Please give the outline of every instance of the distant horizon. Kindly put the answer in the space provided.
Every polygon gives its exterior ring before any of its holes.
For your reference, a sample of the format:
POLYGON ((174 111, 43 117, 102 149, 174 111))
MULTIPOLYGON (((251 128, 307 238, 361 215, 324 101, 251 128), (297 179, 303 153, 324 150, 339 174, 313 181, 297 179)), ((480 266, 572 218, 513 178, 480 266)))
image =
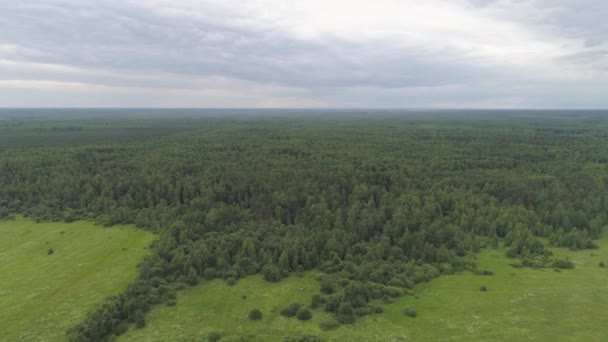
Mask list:
POLYGON ((0 107, 0 110, 86 110, 90 109, 99 110, 274 110, 291 110, 316 111, 320 110, 357 111, 373 110, 386 111, 608 111, 608 107, 604 108, 527 108, 523 107, 519 108, 499 108, 465 107, 461 108, 457 107, 450 108, 436 107, 405 107, 401 108, 389 107, 298 107, 59 107, 36 107, 0 107))

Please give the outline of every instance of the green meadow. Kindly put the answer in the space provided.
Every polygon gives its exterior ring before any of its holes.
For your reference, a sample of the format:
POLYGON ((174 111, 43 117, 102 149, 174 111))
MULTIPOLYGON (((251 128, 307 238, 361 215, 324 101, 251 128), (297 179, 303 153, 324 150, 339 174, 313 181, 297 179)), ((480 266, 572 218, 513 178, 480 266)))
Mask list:
POLYGON ((515 261, 507 258, 503 249, 481 251, 478 262, 480 268, 493 271, 495 275, 481 276, 468 272, 440 277, 416 288, 414 296, 405 296, 384 307, 385 314, 362 317, 352 326, 344 325, 334 330, 322 331, 318 325, 331 317, 321 309, 313 310, 313 318, 306 322, 280 316, 280 310, 292 302, 309 303, 310 296, 319 291, 316 273, 307 273, 302 277, 292 276, 278 283, 268 283, 259 276, 253 276, 239 281, 233 288, 218 280, 202 283, 179 294, 177 306, 155 307, 148 316, 146 328, 131 331, 121 337, 120 341, 199 341, 210 332, 222 333, 222 341, 248 340, 257 341, 281 341, 286 336, 300 333, 315 334, 331 341, 454 341, 471 340, 494 341, 608 341, 608 317, 605 310, 608 305, 608 268, 599 268, 599 261, 608 262, 608 238, 604 237, 598 250, 572 251, 565 249, 552 249, 556 255, 570 258, 577 267, 573 270, 514 268, 508 265, 515 261), (256 307, 264 313, 261 321, 249 321, 248 312, 256 307), (416 308, 417 317, 413 318, 404 315, 404 310, 409 307, 416 308), (481 286, 485 286, 487 291, 480 291, 481 286))
POLYGON ((137 278, 136 264, 149 252, 148 247, 154 238, 152 234, 126 226, 105 228, 81 221, 70 223, 36 223, 28 219, 19 218, 14 221, 0 221, 0 341, 64 341, 66 330, 83 319, 87 312, 106 296, 117 294, 130 282, 137 278))

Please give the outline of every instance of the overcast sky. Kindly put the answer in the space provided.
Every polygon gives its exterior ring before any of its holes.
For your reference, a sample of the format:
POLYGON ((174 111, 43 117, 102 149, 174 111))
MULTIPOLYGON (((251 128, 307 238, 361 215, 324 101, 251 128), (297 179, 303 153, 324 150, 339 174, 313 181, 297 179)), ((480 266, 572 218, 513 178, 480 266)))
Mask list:
POLYGON ((258 0, 94 0, 0 0, 0 107, 274 107, 495 108, 608 108, 608 1, 604 0, 258 0))

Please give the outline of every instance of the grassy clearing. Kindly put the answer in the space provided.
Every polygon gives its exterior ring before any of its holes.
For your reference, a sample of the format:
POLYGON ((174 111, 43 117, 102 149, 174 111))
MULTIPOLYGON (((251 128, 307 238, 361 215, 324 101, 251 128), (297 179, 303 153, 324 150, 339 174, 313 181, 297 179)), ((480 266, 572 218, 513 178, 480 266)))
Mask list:
POLYGON ((154 238, 152 234, 126 226, 118 226, 111 228, 103 228, 87 222, 61 223, 36 223, 30 220, 21 218, 14 221, 0 221, 0 318, 1 340, 12 341, 64 341, 66 329, 78 322, 97 303, 106 296, 117 293, 137 276, 136 265, 148 251, 148 247, 154 238), (54 251, 49 256, 49 249, 54 251))
POLYGON ((199 341, 202 335, 212 331, 222 332, 226 341, 233 341, 243 336, 255 341, 280 341, 285 336, 299 332, 316 334, 328 340, 393 341, 457 341, 464 340, 509 341, 533 340, 538 341, 605 341, 608 336, 608 269, 598 267, 600 261, 608 262, 608 237, 600 241, 600 250, 575 252, 556 248, 555 253, 562 257, 568 257, 576 263, 576 269, 557 272, 551 269, 537 270, 512 268, 502 249, 483 251, 479 258, 480 268, 494 271, 494 276, 479 276, 468 272, 442 277, 418 287, 416 297, 403 297, 384 307, 386 313, 360 319, 353 325, 326 332, 319 329, 319 323, 330 316, 319 310, 314 310, 312 321, 302 322, 280 316, 279 311, 292 302, 309 303, 310 296, 319 291, 315 273, 308 273, 303 278, 291 277, 276 284, 266 282, 259 276, 250 277, 231 287, 220 281, 205 282, 180 294, 177 306, 156 308, 149 314, 147 327, 141 330, 134 330, 122 337, 122 341, 199 341), (264 316, 262 320, 251 322, 246 315, 253 308, 259 308, 264 316), (419 316, 412 318, 403 315, 406 307, 415 307, 419 316), (487 286, 487 292, 480 291, 481 286, 487 286))

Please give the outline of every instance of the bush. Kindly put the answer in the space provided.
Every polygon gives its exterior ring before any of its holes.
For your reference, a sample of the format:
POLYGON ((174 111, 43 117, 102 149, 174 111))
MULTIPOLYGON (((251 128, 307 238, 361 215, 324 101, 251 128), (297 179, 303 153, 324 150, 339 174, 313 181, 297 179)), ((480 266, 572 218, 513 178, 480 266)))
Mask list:
POLYGON ((292 303, 287 308, 283 309, 280 313, 282 316, 289 317, 295 317, 298 311, 302 305, 298 303, 292 303))
POLYGON ((404 313, 405 313, 405 315, 413 318, 417 316, 417 313, 415 309, 413 308, 407 308, 404 313))
POLYGON ((327 298, 325 305, 324 310, 328 312, 337 312, 341 302, 341 297, 340 297, 336 295, 332 295, 327 298))
POLYGON ((487 291, 487 287, 484 285, 483 284, 480 288, 480 291, 485 292, 487 291))
POLYGON ((203 341, 208 342, 216 342, 220 340, 221 338, 221 334, 218 332, 209 332, 203 336, 203 341))
POLYGON ((262 273, 264 277, 267 281, 273 282, 277 282, 281 280, 283 276, 280 269, 275 265, 265 265, 262 269, 262 273))
POLYGON ((394 298, 399 297, 404 295, 404 291, 402 289, 395 287, 388 286, 384 288, 383 291, 386 296, 392 297, 394 298))
POLYGON ((206 268, 203 273, 204 278, 208 280, 212 280, 216 275, 216 269, 212 267, 208 267, 210 268, 206 268))
POLYGON ((355 322, 356 318, 354 310, 351 304, 347 302, 343 302, 340 306, 337 313, 337 319, 339 323, 344 324, 352 324, 355 322))
POLYGON ((300 334, 296 335, 290 336, 285 337, 283 341, 286 342, 321 342, 322 340, 321 338, 315 335, 307 334, 300 334))
POLYGON ((49 250, 48 248, 47 255, 50 255, 54 253, 54 251, 51 247, 49 250))
POLYGON ((493 275, 493 272, 489 270, 474 270, 474 274, 476 275, 485 276, 489 276, 493 275))
POLYGON ((339 325, 338 321, 335 318, 331 317, 327 319, 320 322, 320 325, 319 325, 322 330, 327 331, 332 330, 338 327, 339 325))
POLYGON ((560 269, 574 269, 575 267, 573 262, 567 259, 565 260, 556 260, 554 261, 552 266, 555 268, 560 269))
POLYGON ((262 314, 260 310, 258 309, 254 309, 250 311, 248 316, 250 320, 254 321, 263 319, 262 318, 262 314))
POLYGON ((230 277, 226 279, 226 284, 230 286, 234 286, 237 282, 235 278, 234 277, 230 277))
POLYGON ((142 311, 141 310, 137 310, 135 314, 135 320, 136 328, 140 328, 138 329, 145 327, 146 323, 144 315, 142 311))
POLYGON ((312 317, 312 313, 307 309, 303 307, 300 307, 297 311, 296 316, 299 320, 303 321, 307 321, 311 319, 312 317))
POLYGON ((113 331, 116 336, 119 336, 127 332, 129 328, 129 326, 128 324, 123 322, 123 323, 118 324, 114 329, 114 331, 113 331))
POLYGON ((166 306, 175 306, 177 303, 175 299, 170 299, 166 302, 166 306))
POLYGON ((599 267, 604 268, 606 267, 604 262, 602 261, 599 262, 599 267))
POLYGON ((320 287, 322 292, 326 294, 331 294, 335 292, 337 287, 336 283, 335 285, 335 280, 329 277, 324 277, 321 281, 320 287))
POLYGON ((325 302, 323 298, 320 295, 316 294, 312 296, 311 303, 311 308, 314 309, 318 308, 325 302))
POLYGON ((365 316, 370 314, 373 313, 373 309, 371 307, 367 306, 363 307, 356 308, 354 309, 356 316, 365 316))

